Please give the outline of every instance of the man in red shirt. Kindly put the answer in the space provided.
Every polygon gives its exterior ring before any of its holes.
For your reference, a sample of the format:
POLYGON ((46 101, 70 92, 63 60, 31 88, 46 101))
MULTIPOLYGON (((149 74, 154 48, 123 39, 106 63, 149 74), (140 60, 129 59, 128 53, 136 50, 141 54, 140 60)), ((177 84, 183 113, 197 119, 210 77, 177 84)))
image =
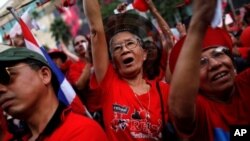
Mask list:
POLYGON ((3 114, 3 112, 1 108, 0 109, 0 140, 3 141, 8 139, 12 137, 12 136, 8 131, 6 120, 3 114))
POLYGON ((27 125, 28 129, 23 132, 21 136, 13 136, 13 139, 19 139, 32 141, 37 140, 53 141, 58 140, 91 140, 93 141, 106 140, 106 137, 100 126, 92 120, 72 112, 71 107, 65 105, 58 100, 56 95, 58 90, 59 84, 45 59, 41 55, 26 48, 17 48, 1 45, 0 48, 0 104, 1 108, 10 115, 22 121, 27 125))

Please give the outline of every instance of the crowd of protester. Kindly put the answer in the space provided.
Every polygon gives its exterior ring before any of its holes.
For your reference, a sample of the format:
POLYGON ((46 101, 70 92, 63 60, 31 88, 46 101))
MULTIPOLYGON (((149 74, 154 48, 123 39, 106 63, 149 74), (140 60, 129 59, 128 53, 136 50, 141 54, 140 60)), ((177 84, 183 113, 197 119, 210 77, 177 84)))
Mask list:
POLYGON ((230 141, 230 127, 235 125, 250 126, 250 69, 250 3, 244 6, 245 12, 243 17, 228 25, 223 22, 222 27, 210 27, 214 16, 217 0, 193 0, 193 15, 188 26, 177 22, 176 27, 180 36, 175 36, 167 22, 160 14, 152 0, 144 0, 150 13, 156 21, 157 26, 134 10, 126 10, 127 3, 122 3, 117 6, 118 13, 103 19, 98 0, 82 0, 84 12, 87 19, 90 31, 89 35, 78 35, 72 39, 73 52, 61 41, 59 47, 47 50, 49 55, 56 65, 63 73, 77 94, 85 111, 79 113, 73 105, 66 105, 58 99, 57 94, 59 90, 60 84, 47 60, 41 55, 25 47, 23 35, 16 35, 13 39, 11 45, 0 45, 0 141, 38 141, 42 140, 49 141, 56 140, 125 141, 179 141, 183 140, 198 141, 230 141), (233 26, 237 27, 232 30, 233 26))

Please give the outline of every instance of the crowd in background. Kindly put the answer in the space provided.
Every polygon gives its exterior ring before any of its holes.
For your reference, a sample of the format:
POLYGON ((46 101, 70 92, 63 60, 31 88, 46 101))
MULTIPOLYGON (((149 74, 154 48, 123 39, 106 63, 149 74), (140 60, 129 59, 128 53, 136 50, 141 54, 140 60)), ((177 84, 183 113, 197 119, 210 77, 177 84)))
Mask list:
POLYGON ((75 113, 73 108, 60 102, 56 96, 59 86, 51 67, 43 57, 27 49, 22 35, 17 35, 13 38, 12 46, 0 45, 0 140, 6 141, 11 140, 15 141, 24 140, 85 140, 134 141, 168 141, 184 140, 199 141, 203 140, 212 141, 229 141, 230 127, 234 125, 250 125, 250 69, 250 4, 244 5, 245 12, 243 16, 235 19, 229 26, 223 22, 222 27, 210 27, 215 12, 216 0, 193 0, 193 16, 188 25, 177 23, 175 28, 179 31, 178 37, 172 33, 171 29, 167 22, 160 14, 152 0, 145 0, 146 5, 157 23, 157 27, 149 20, 133 10, 127 10, 128 3, 122 3, 117 6, 118 13, 103 19, 101 15, 99 4, 97 0, 83 0, 83 8, 90 30, 89 35, 78 35, 72 39, 73 52, 61 41, 59 48, 47 50, 48 54, 70 83, 86 109, 83 113, 75 113))

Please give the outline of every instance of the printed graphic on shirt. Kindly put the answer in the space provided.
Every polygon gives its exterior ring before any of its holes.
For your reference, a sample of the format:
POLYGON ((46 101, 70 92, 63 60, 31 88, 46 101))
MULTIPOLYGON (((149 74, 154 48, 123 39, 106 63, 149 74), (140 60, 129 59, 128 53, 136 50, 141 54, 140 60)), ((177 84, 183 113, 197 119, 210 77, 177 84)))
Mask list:
POLYGON ((117 104, 114 104, 113 106, 113 110, 114 112, 127 114, 129 109, 128 107, 124 107, 117 104))
POLYGON ((144 109, 142 108, 137 109, 126 106, 123 106, 118 104, 114 104, 113 107, 114 117, 112 121, 111 122, 111 129, 116 132, 129 132, 132 137, 137 139, 141 139, 160 140, 161 136, 161 132, 162 122, 160 118, 158 119, 151 119, 150 113, 144 109))

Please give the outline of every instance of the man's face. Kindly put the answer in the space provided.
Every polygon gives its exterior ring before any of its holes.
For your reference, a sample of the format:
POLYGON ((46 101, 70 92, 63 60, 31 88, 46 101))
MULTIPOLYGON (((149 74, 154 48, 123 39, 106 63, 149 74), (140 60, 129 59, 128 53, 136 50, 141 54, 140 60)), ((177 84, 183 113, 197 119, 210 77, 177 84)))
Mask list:
POLYGON ((22 118, 23 116, 27 116, 27 114, 31 114, 36 108, 36 106, 39 102, 39 99, 43 96, 41 92, 44 92, 44 88, 46 87, 44 76, 45 77, 41 71, 42 67, 41 69, 36 71, 32 69, 31 69, 29 65, 25 63, 19 63, 15 65, 5 68, 8 71, 3 73, 3 68, 1 68, 1 73, 4 74, 0 79, 1 79, 0 84, 0 105, 3 110, 14 117, 18 118, 22 118), (6 76, 9 75, 9 78, 6 76))
POLYGON ((121 76, 126 77, 133 77, 139 73, 140 71, 141 73, 143 63, 146 58, 146 53, 141 46, 139 39, 135 36, 129 32, 119 32, 121 33, 117 33, 112 39, 110 45, 110 51, 114 64, 118 71, 121 76))
POLYGON ((24 47, 25 45, 25 44, 24 40, 23 35, 16 35, 13 39, 12 37, 13 45, 19 47, 24 47))
POLYGON ((231 59, 227 54, 226 52, 228 51, 227 48, 223 47, 215 47, 206 50, 202 52, 202 57, 200 63, 200 87, 201 91, 208 94, 213 93, 218 95, 218 93, 221 94, 225 93, 225 91, 229 90, 233 87, 235 75, 236 75, 235 69, 233 63, 231 59))
POLYGON ((75 52, 81 56, 83 56, 84 57, 87 50, 89 44, 87 39, 83 36, 79 35, 80 36, 75 37, 74 42, 74 48, 75 52))

